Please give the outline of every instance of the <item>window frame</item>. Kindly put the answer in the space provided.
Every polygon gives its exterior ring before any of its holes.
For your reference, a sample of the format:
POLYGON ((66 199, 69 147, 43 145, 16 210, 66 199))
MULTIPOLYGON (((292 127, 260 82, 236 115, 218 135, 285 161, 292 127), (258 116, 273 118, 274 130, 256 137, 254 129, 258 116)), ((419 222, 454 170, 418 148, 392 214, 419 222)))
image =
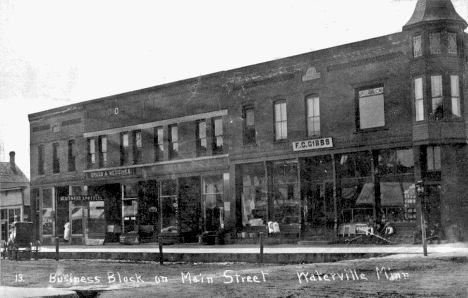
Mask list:
POLYGON ((164 130, 162 126, 160 126, 154 128, 154 136, 153 141, 155 154, 154 155, 154 159, 156 162, 165 160, 164 159, 164 130), (161 132, 160 136, 159 132, 161 132))
POLYGON ((365 131, 379 130, 386 129, 386 114, 385 103, 386 91, 385 93, 386 88, 384 83, 377 83, 370 85, 364 85, 355 89, 355 119, 356 131, 360 132, 365 131), (368 98, 373 97, 378 95, 382 95, 382 109, 383 107, 382 115, 383 119, 379 122, 383 122, 383 124, 378 126, 374 126, 362 128, 361 122, 363 122, 361 118, 361 98, 368 98), (368 90, 373 90, 370 95, 361 96, 361 92, 368 90), (375 89, 382 89, 380 93, 375 94, 375 89))
POLYGON ((423 37, 421 33, 417 33, 419 34, 413 36, 412 39, 413 58, 419 58, 423 56, 423 37), (416 45, 415 47, 416 41, 418 38, 419 40, 420 50, 418 54, 416 51, 416 45))
POLYGON ((442 167, 442 161, 441 146, 438 146, 430 145, 426 147, 426 168, 427 172, 440 172, 442 167))
POLYGON ((73 139, 69 140, 68 141, 68 172, 75 172, 76 170, 76 141, 73 139))
POLYGON ((207 123, 206 119, 201 119, 197 121, 196 122, 196 154, 198 157, 201 156, 205 156, 207 155, 208 147, 207 140, 208 142, 207 133, 207 123))
POLYGON ((432 55, 438 55, 442 54, 443 44, 443 37, 442 32, 438 31, 434 31, 436 32, 431 32, 428 34, 429 44, 429 53, 432 55), (437 44, 433 43, 433 41, 437 40, 435 37, 434 39, 432 38, 436 36, 438 36, 438 46, 439 47, 433 48, 433 45, 437 46, 437 44))
POLYGON ((92 167, 96 162, 96 139, 94 138, 88 138, 87 141, 87 160, 88 168, 92 167), (94 145, 91 145, 92 144, 94 145))
POLYGON ((430 88, 431 110, 431 115, 434 121, 435 120, 442 120, 444 117, 445 108, 444 101, 444 76, 440 74, 432 74, 429 76, 430 84, 430 88), (435 94, 437 90, 434 83, 435 82, 434 78, 440 78, 440 94, 435 94), (437 106, 435 100, 437 100, 437 102, 440 102, 440 106, 437 106))
POLYGON ((446 44, 447 54, 452 55, 458 55, 460 50, 458 44, 458 34, 455 32, 451 31, 447 31, 446 36, 446 44), (455 36, 455 51, 453 52, 449 46, 450 39, 450 35, 455 36))
POLYGON ((279 142, 286 141, 288 138, 288 130, 287 103, 285 99, 278 99, 280 100, 276 100, 273 102, 274 136, 274 140, 275 142, 279 142), (279 124, 281 128, 281 132, 280 134, 278 133, 279 129, 278 130, 278 126, 279 124), (279 116, 277 113, 277 112, 279 112, 279 116), (284 105, 284 109, 283 111, 283 107, 284 105), (277 110, 279 107, 279 111, 277 110), (282 119, 277 119, 280 118, 278 116, 282 119))
POLYGON ((462 113, 461 92, 461 85, 460 76, 458 75, 450 75, 450 88, 451 108, 451 112, 452 118, 458 119, 462 117, 462 113), (458 114, 454 112, 454 102, 455 102, 458 109, 458 114), (458 91, 454 93, 454 84, 456 81, 456 91, 458 91))
POLYGON ((140 164, 142 161, 142 154, 143 146, 142 131, 140 130, 136 130, 132 132, 132 163, 135 164, 140 164))
POLYGON ((99 161, 99 166, 100 168, 108 166, 107 165, 107 161, 108 143, 107 139, 108 141, 107 135, 102 135, 98 137, 98 141, 99 161), (104 139, 105 141, 105 142, 103 141, 104 139), (102 145, 105 144, 105 146, 102 145))
POLYGON ((173 124, 168 126, 168 132, 169 155, 169 159, 176 159, 179 155, 179 139, 178 126, 177 124, 173 124), (174 136, 174 130, 172 129, 176 129, 175 132, 175 139, 174 136))
POLYGON ((121 133, 120 134, 120 166, 129 165, 129 157, 130 139, 129 132, 123 132, 121 133), (127 144, 125 147, 125 136, 127 140, 127 144))
POLYGON ((255 109, 254 105, 245 105, 243 108, 242 114, 243 124, 243 144, 246 145, 255 145, 257 140, 256 135, 255 120, 256 116, 255 109), (248 113, 251 112, 252 114, 252 124, 248 126, 248 113))
POLYGON ((224 153, 224 125, 223 118, 221 117, 214 117, 216 118, 212 118, 212 149, 213 155, 220 154, 224 153), (217 121, 219 121, 219 129, 221 132, 219 135, 217 132, 217 121), (217 145, 220 143, 222 145, 217 145))
POLYGON ((52 173, 55 174, 59 174, 60 172, 60 154, 59 149, 60 151, 60 145, 58 142, 54 142, 52 145, 52 173))
POLYGON ((317 95, 309 95, 305 98, 306 102, 306 123, 307 137, 316 137, 321 135, 321 129, 320 108, 320 97, 317 95), (313 100, 313 115, 311 116, 309 112, 310 112, 310 100, 313 100), (318 118, 318 131, 315 127, 315 124, 313 120, 316 118, 318 118), (312 125, 314 128, 314 130, 311 130, 311 122, 312 120, 312 125), (317 105, 318 109, 316 109, 316 105, 317 105), (319 102, 316 104, 315 101, 319 102), (315 111, 318 110, 318 113, 315 111))
POLYGON ((418 122, 424 121, 426 120, 425 103, 425 81, 423 76, 419 76, 421 77, 415 77, 413 80, 413 90, 415 113, 415 121, 418 122), (417 81, 420 81, 420 93, 421 97, 419 98, 418 99, 417 81), (419 107, 421 110, 419 111, 421 114, 420 113, 421 118, 418 118, 419 112, 418 114, 419 107), (421 106, 418 105, 420 102, 421 106))
POLYGON ((40 176, 45 175, 44 155, 44 146, 42 143, 40 146, 39 144, 37 148, 38 156, 38 169, 37 167, 38 175, 40 176))

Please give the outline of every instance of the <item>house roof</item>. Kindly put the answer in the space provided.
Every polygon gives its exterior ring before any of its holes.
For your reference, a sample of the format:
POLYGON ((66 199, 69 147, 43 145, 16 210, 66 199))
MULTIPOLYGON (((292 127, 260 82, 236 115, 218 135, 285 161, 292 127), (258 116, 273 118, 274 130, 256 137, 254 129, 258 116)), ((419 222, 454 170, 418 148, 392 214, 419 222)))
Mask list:
POLYGON ((465 29, 468 25, 467 22, 457 13, 451 1, 452 0, 418 0, 416 7, 412 16, 402 29, 422 22, 443 21, 451 21, 460 22, 465 29))
POLYGON ((16 174, 11 167, 11 166, 10 162, 0 162, 0 183, 29 183, 29 181, 25 174, 21 171, 17 165, 16 167, 16 174))

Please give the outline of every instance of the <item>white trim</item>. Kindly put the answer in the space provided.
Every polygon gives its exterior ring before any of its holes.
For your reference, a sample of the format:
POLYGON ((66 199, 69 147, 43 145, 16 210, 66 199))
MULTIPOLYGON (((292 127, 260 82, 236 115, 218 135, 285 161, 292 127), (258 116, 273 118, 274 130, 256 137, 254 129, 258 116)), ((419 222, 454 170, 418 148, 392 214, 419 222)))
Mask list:
POLYGON ((101 171, 114 170, 122 169, 135 168, 146 167, 160 165, 188 162, 207 160, 214 159, 226 158, 230 156, 228 154, 224 154, 222 155, 217 155, 205 157, 191 158, 187 159, 175 160, 166 161, 153 163, 141 164, 136 165, 126 166, 107 168, 101 168, 97 169, 85 170, 82 172, 86 173, 97 172, 101 171))
POLYGON ((83 137, 86 138, 94 137, 102 135, 108 135, 115 134, 127 131, 146 129, 161 126, 173 124, 178 123, 194 121, 201 119, 211 118, 215 117, 226 116, 227 114, 227 109, 217 111, 198 114, 175 118, 140 124, 129 126, 98 131, 90 132, 83 133, 83 137))

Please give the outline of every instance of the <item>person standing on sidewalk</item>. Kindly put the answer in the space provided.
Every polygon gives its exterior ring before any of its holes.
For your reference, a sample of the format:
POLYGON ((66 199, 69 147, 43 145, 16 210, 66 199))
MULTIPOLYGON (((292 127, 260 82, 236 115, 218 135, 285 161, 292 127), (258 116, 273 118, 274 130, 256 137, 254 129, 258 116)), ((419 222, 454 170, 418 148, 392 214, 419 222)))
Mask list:
POLYGON ((64 240, 67 242, 71 241, 70 240, 70 224, 68 220, 67 221, 64 226, 64 240))

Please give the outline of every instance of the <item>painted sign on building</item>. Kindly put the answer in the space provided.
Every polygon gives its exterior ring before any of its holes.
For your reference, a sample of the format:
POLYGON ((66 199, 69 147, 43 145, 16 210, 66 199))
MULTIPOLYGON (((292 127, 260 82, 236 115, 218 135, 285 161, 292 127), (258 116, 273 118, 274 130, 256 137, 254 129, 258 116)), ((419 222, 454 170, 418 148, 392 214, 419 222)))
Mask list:
POLYGON ((75 195, 71 196, 60 196, 60 201, 100 201, 104 200, 103 197, 102 197, 98 195, 75 195))
POLYGON ((333 147, 333 143, 331 137, 327 138, 322 138, 318 139, 308 140, 293 142, 293 151, 297 151, 308 150, 316 149, 329 148, 333 147))
POLYGON ((135 173, 135 169, 131 168, 126 168, 128 169, 122 169, 108 170, 92 172, 87 173, 87 177, 90 178, 95 178, 112 177, 125 176, 134 175, 135 173))

